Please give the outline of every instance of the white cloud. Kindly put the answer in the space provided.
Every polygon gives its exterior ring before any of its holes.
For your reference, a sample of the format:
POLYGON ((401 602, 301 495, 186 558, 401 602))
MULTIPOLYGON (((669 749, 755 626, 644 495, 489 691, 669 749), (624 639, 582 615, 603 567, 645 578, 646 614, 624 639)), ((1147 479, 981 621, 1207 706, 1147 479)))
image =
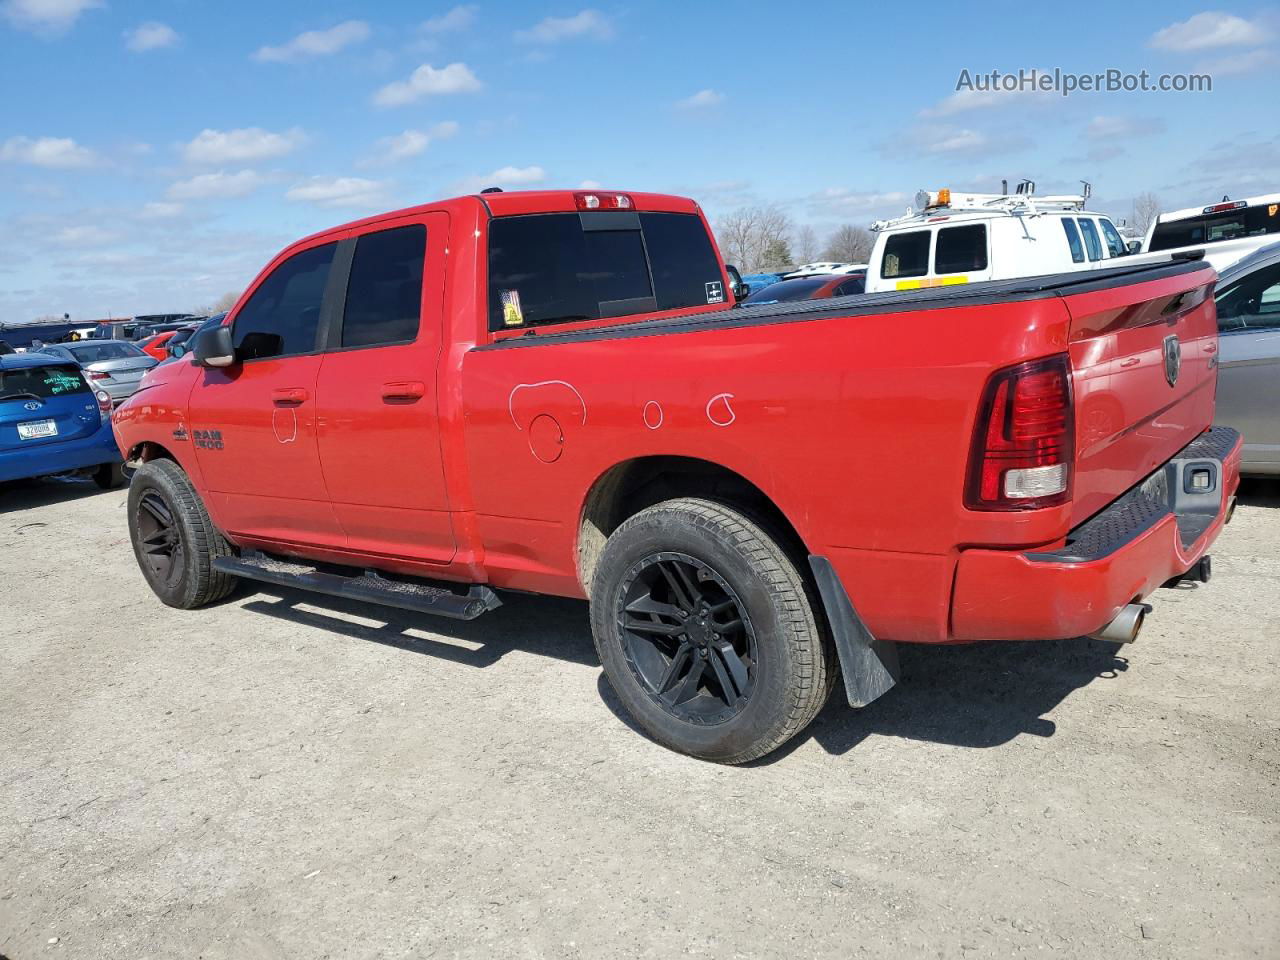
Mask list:
POLYGON ((1156 32, 1149 40, 1150 47, 1178 52, 1193 51, 1232 46, 1258 46, 1270 40, 1270 32, 1259 21, 1249 21, 1235 15, 1219 11, 1210 11, 1197 14, 1184 21, 1174 23, 1156 32))
POLYGON ((372 165, 393 163, 422 154, 434 140, 444 140, 457 134, 460 125, 454 121, 444 121, 436 124, 428 130, 406 130, 399 134, 382 138, 376 142, 372 155, 364 161, 364 165, 372 165))
POLYGON ((1197 64, 1196 69, 1215 77, 1226 75, 1247 73, 1274 66, 1280 63, 1280 59, 1272 49, 1257 49, 1197 64))
POLYGON ((0 10, 11 23, 20 28, 51 34, 59 34, 71 28, 82 13, 88 10, 106 5, 100 0, 5 0, 0 10))
POLYGON ((42 137, 34 139, 22 136, 8 138, 0 147, 0 160, 49 168, 65 169, 89 167, 98 162, 98 157, 93 151, 79 145, 75 140, 68 138, 42 137))
POLYGON ((224 171, 202 174, 171 184, 165 193, 169 199, 178 201, 189 200, 226 199, 245 196, 257 189, 265 182, 265 178, 253 170, 245 169, 232 174, 224 171))
POLYGON ((608 39, 613 35, 613 27, 605 16, 595 9, 585 9, 570 17, 547 17, 532 27, 515 32, 516 40, 523 43, 555 43, 562 40, 579 38, 608 39))
POLYGON ((477 9, 476 5, 460 5, 454 7, 445 13, 427 20, 420 25, 420 29, 425 33, 436 34, 459 31, 467 28, 474 22, 477 9))
POLYGON ((56 231, 51 238, 55 245, 63 247, 86 247, 103 246, 116 241, 119 235, 117 233, 96 225, 67 226, 56 231))
POLYGON ((146 203, 138 214, 139 219, 150 220, 159 220, 168 219, 178 216, 184 212, 184 208, 182 204, 174 202, 153 201, 146 203))
POLYGON ((354 177, 334 177, 314 176, 289 189, 285 195, 289 201, 308 202, 324 207, 366 207, 378 205, 384 201, 386 186, 385 182, 354 177))
POLYGON ((224 131, 205 129, 182 148, 186 162, 201 165, 216 165, 230 163, 241 163, 278 157, 289 153, 306 140, 305 134, 297 127, 279 134, 254 127, 224 131))
POLYGON ((1098 115, 1093 118, 1085 129, 1085 136, 1091 140, 1100 140, 1118 138, 1132 138, 1152 135, 1161 132, 1166 128, 1164 122, 1157 118, 1110 116, 1098 115))
POLYGON ((1036 89, 992 90, 962 89, 948 96, 932 107, 921 110, 919 115, 927 117, 947 117, 974 110, 994 108, 1034 99, 1045 99, 1052 94, 1036 89))
POLYGON ((133 52, 144 52, 174 46, 179 42, 179 35, 168 25, 154 21, 144 23, 133 29, 125 32, 126 47, 133 52))
POLYGON ((537 165, 525 167, 505 166, 488 174, 466 178, 458 183, 456 187, 460 193, 473 193, 490 186, 503 187, 528 186, 542 182, 547 178, 544 169, 537 165))
POLYGON ((383 87, 374 94, 373 101, 376 105, 384 107, 405 105, 426 96, 473 92, 481 89, 481 83, 466 65, 460 62, 450 64, 440 70, 426 64, 418 67, 407 80, 394 82, 383 87))
POLYGON ((281 46, 263 46, 253 54, 253 58, 261 62, 297 62, 308 58, 331 55, 353 44, 361 42, 368 38, 371 32, 369 25, 361 20, 346 21, 326 30, 306 31, 281 46))
POLYGON ((602 188, 603 184, 595 180, 587 179, 580 182, 578 186, 579 189, 590 190, 598 190, 602 188))
POLYGON ((725 95, 712 89, 706 88, 699 91, 692 95, 677 102, 677 106, 683 109, 697 109, 717 106, 725 100, 725 95))
POLYGON ((816 214, 827 216, 867 216, 877 213, 883 213, 886 209, 899 207, 908 202, 910 198, 905 192, 856 191, 845 188, 829 188, 809 196, 808 201, 809 209, 816 214))

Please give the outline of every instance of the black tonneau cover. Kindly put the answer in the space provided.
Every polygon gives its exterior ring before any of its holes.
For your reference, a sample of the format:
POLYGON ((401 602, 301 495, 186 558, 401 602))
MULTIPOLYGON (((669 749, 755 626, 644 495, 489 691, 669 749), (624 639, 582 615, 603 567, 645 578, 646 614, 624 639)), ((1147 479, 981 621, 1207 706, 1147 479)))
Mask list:
POLYGON ((758 305, 654 319, 585 330, 554 332, 554 327, 531 328, 522 336, 503 339, 476 349, 506 349, 592 340, 653 336, 703 331, 710 327, 729 328, 928 309, 1041 299, 1088 292, 1196 272, 1206 265, 1198 259, 1180 259, 1163 262, 1138 264, 1091 271, 1082 271, 914 290, 867 293, 833 298, 758 305))

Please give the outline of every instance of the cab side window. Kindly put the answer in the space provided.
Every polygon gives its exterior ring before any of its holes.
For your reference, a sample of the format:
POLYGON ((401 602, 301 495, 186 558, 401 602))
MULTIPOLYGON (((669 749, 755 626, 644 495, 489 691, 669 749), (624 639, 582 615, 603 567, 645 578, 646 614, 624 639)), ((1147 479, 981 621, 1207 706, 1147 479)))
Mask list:
POLYGON ((342 347, 362 347, 408 343, 415 340, 419 330, 426 245, 426 227, 420 224, 406 226, 362 235, 357 239, 348 281, 340 341, 342 347))
POLYGON ((1098 222, 1100 227, 1111 257, 1117 257, 1124 256, 1128 251, 1126 244, 1110 220, 1100 217, 1098 222))
POLYGON ((337 244, 329 243, 302 251, 283 262, 263 281, 238 313, 234 321, 233 336, 238 355, 247 360, 305 354, 315 352, 321 304, 337 244))
POLYGON ((1217 298, 1217 308, 1219 328, 1224 333, 1245 330, 1280 329, 1280 262, 1258 270, 1243 278, 1220 293, 1217 298))
POLYGON ((882 257, 881 276, 887 278, 900 278, 925 276, 928 272, 931 230, 906 232, 892 235, 887 238, 882 257))
POLYGON ((1090 261, 1096 261, 1102 258, 1102 250, 1100 238, 1094 222, 1090 219, 1081 218, 1078 220, 1090 261))
POLYGON ((1072 261, 1076 263, 1084 262, 1085 256, 1083 247, 1079 232, 1074 221, 1070 218, 1063 217, 1061 221, 1065 232, 1071 255, 1072 261))

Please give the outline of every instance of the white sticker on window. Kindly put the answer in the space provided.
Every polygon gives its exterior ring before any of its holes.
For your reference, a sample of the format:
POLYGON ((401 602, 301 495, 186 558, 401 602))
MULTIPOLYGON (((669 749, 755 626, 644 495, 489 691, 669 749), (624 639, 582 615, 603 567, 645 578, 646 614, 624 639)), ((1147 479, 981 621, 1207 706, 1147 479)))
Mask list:
POLYGON ((706 303, 711 304, 720 303, 724 302, 724 298, 723 285, 721 281, 713 281, 705 283, 706 297, 706 303))

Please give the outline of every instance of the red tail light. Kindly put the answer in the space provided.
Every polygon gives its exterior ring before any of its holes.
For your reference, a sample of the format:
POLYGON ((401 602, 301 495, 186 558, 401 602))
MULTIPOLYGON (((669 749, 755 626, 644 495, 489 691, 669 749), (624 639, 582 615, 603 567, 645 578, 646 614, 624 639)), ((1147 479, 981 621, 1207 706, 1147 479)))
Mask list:
POLYGON ((965 499, 967 508, 978 510, 1026 510, 1062 504, 1070 499, 1074 448, 1074 425, 1070 364, 1065 354, 1009 367, 994 374, 987 385, 978 412, 965 499))
POLYGON ((109 373, 98 371, 89 371, 87 375, 92 380, 104 380, 109 379, 110 375, 109 373))
POLYGON ((575 193, 575 202, 578 210, 630 210, 634 209, 632 198, 625 194, 586 192, 584 193, 575 193))
POLYGON ((101 413, 109 416, 113 409, 113 402, 109 394, 99 389, 96 393, 96 397, 99 407, 101 413))

